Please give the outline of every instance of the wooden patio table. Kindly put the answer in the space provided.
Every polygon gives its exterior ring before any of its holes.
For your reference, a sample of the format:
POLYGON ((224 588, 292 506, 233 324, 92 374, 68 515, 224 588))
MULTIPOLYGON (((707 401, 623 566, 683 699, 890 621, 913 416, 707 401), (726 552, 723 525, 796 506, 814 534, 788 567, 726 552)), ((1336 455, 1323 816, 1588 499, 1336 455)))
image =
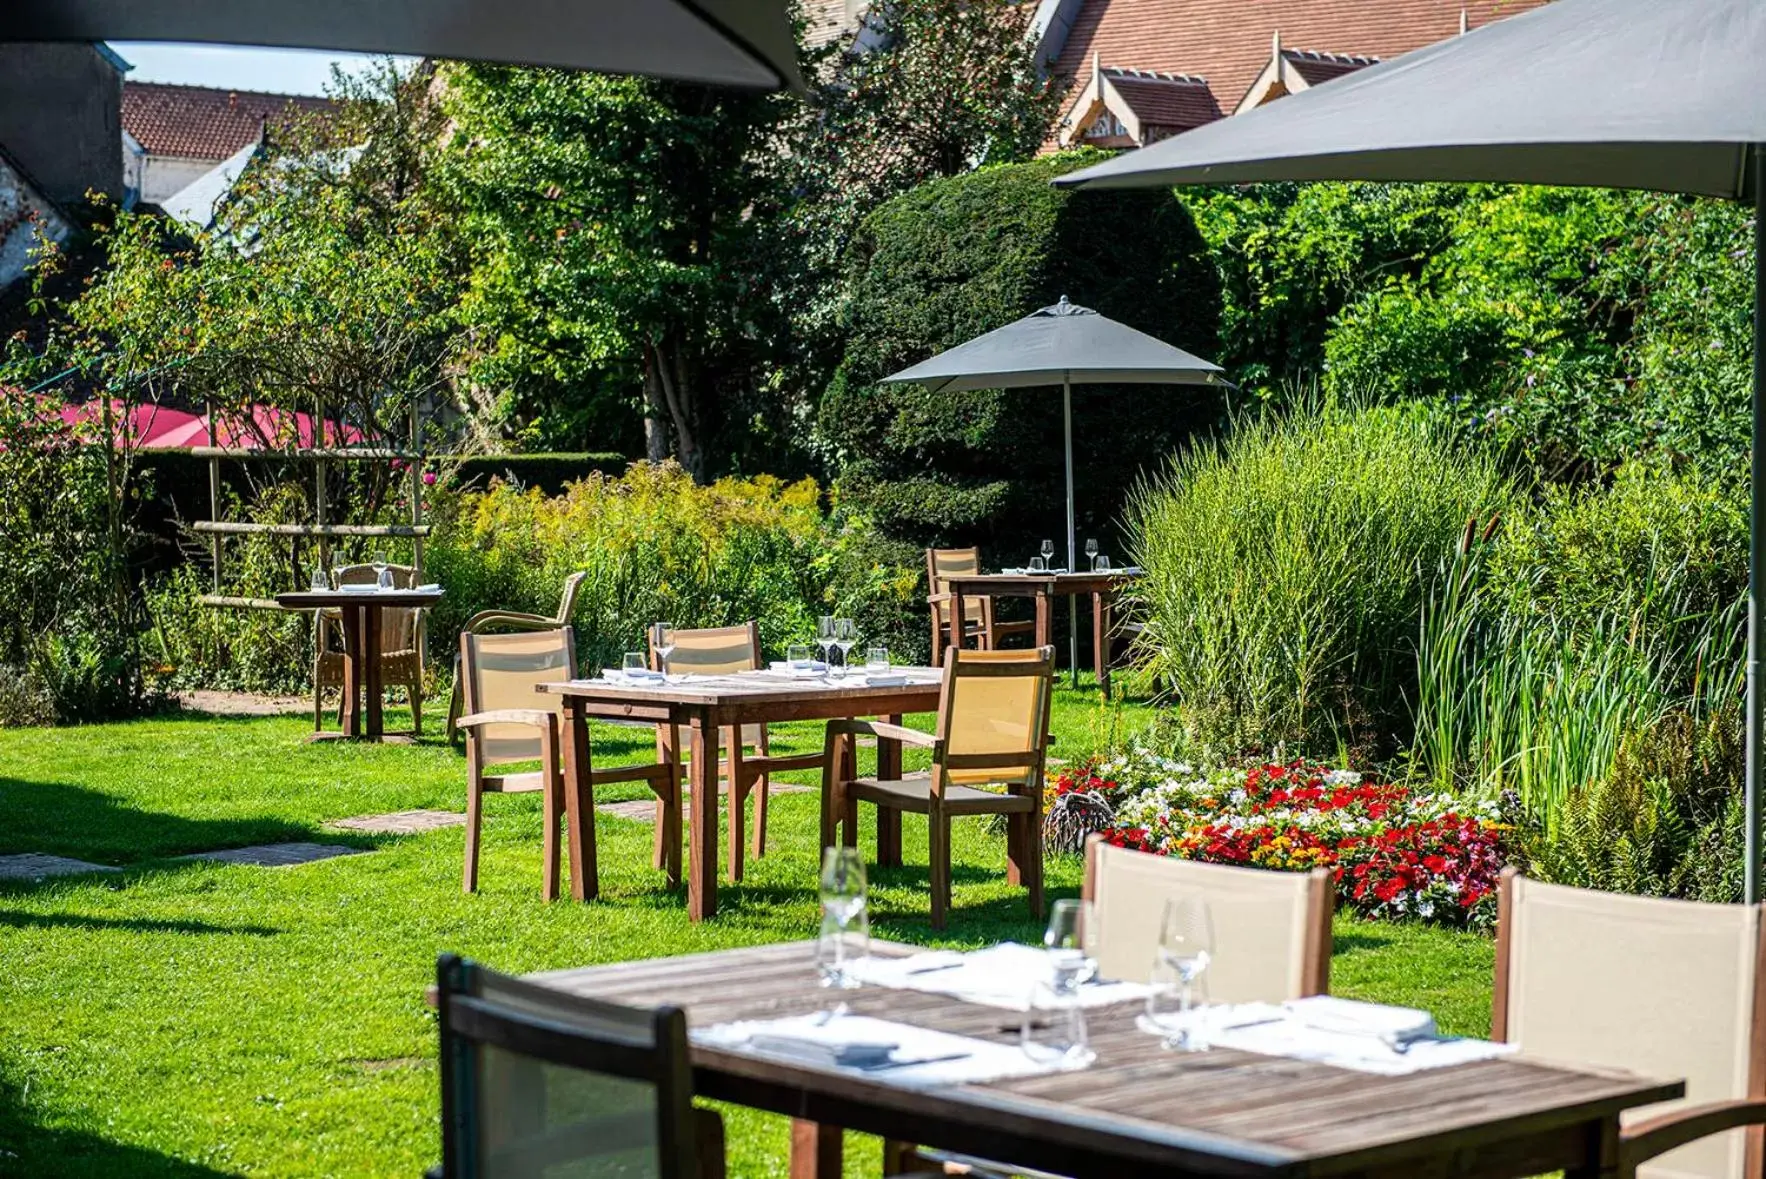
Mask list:
MULTIPOLYGON (((840 1127, 1083 1179, 1135 1177, 1363 1177, 1389 1179, 1514 1179, 1563 1169, 1568 1179, 1614 1175, 1619 1118, 1622 1111, 1684 1095, 1684 1083, 1512 1057, 1390 1077, 1223 1049, 1172 1053, 1133 1026, 1138 1002, 1087 1011, 1096 1061, 1089 1069, 976 1084, 912 1090, 875 1077, 695 1043, 690 1049, 697 1095, 793 1117, 793 1179, 838 1179, 842 1169, 840 1127)), ((869 987, 836 993, 819 987, 814 942, 795 942, 528 975, 529 980, 564 992, 637 1005, 671 1004, 684 1008, 690 1027, 816 1012, 840 1000, 853 1012, 986 1039, 1016 1042, 1020 1015, 935 994, 869 987)), ((905 955, 919 948, 873 941, 873 954, 905 955)))
MULTIPOLYGON (((1101 692, 1109 694, 1108 640, 1110 636, 1114 601, 1120 590, 1142 576, 1138 568, 1090 572, 1052 573, 1003 573, 960 575, 946 578, 946 591, 952 596, 946 644, 954 643, 964 630, 964 596, 1028 597, 1035 601, 1035 646, 1053 645, 1052 612, 1054 597, 1066 595, 1076 603, 1079 596, 1091 596, 1094 670, 1101 692)), ((942 652, 933 651, 933 662, 939 662, 942 652)), ((1079 668, 1071 668, 1076 685, 1079 668)))
MULTIPOLYGON (((941 689, 942 672, 928 667, 892 667, 902 684, 871 686, 857 669, 847 678, 802 679, 769 670, 687 678, 655 683, 615 682, 601 678, 541 684, 538 691, 561 695, 564 718, 563 758, 572 896, 579 900, 593 899, 598 890, 594 842, 587 832, 593 816, 589 719, 656 723, 663 736, 661 756, 679 760, 678 729, 688 729, 689 783, 688 913, 695 922, 714 916, 717 906, 719 731, 744 725, 876 716, 897 724, 904 714, 936 711, 941 689)), ((900 815, 878 817, 878 862, 887 866, 901 863, 900 815)), ((880 776, 900 776, 901 742, 879 738, 877 754, 880 776)), ((667 813, 658 828, 658 853, 679 843, 678 812, 670 823, 667 813)), ((820 750, 813 756, 748 760, 781 768, 821 764, 820 750)), ((745 756, 738 739, 723 750, 733 779, 745 756)), ((855 839, 856 823, 848 824, 849 839, 855 839)), ((824 819, 824 845, 831 839, 824 819)))
MULTIPOLYGON (((311 739, 360 738, 376 742, 389 739, 384 730, 381 667, 382 611, 389 609, 430 608, 443 598, 443 591, 376 589, 370 591, 312 590, 275 595, 276 604, 287 611, 339 611, 344 640, 343 700, 340 733, 315 733, 311 739)), ((390 739, 406 740, 401 735, 390 739)))

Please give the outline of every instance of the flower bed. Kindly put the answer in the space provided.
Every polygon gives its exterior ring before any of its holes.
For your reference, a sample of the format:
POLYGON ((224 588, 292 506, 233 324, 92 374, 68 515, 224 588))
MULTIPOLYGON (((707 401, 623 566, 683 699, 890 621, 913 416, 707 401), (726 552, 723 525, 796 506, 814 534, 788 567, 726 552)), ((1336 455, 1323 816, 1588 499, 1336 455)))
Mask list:
POLYGON ((1448 925, 1488 926, 1494 921, 1495 891, 1513 828, 1501 820, 1497 802, 1468 800, 1365 779, 1362 774, 1299 761, 1206 771, 1139 749, 1126 754, 1064 771, 1053 784, 1053 812, 1083 812, 1116 846, 1210 862, 1299 871, 1324 866, 1335 875, 1340 902, 1371 918, 1418 918, 1448 925))

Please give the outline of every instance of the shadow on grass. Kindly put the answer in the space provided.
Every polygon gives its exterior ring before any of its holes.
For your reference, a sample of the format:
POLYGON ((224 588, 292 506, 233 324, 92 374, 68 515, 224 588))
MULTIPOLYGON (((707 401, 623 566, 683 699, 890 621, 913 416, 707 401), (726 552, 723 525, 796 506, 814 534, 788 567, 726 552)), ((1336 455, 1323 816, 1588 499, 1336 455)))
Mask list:
POLYGON ((1376 932, 1357 931, 1350 933, 1338 933, 1333 936, 1332 945, 1334 955, 1358 952, 1378 951, 1390 946, 1393 940, 1390 936, 1384 936, 1376 932))
POLYGON ((35 1123, 21 1088, 0 1076, 0 1175, 36 1176, 101 1177, 120 1179, 201 1179, 228 1174, 203 1165, 187 1162, 148 1149, 112 1141, 86 1131, 47 1127, 35 1123))
MULTIPOLYGON (((197 819, 138 809, 102 792, 64 783, 31 782, 0 775, 0 813, 8 817, 0 833, 0 854, 37 853, 70 857, 111 866, 135 867, 147 861, 199 852, 283 842, 323 842, 364 849, 376 848, 384 839, 359 833, 335 831, 275 818, 197 819)), ((159 862, 154 868, 175 866, 159 862)))
POLYGON ((72 914, 31 913, 0 909, 0 928, 18 928, 102 930, 116 930, 143 933, 214 934, 265 937, 281 934, 282 930, 271 927, 255 925, 218 925, 197 921, 174 919, 114 919, 72 914))

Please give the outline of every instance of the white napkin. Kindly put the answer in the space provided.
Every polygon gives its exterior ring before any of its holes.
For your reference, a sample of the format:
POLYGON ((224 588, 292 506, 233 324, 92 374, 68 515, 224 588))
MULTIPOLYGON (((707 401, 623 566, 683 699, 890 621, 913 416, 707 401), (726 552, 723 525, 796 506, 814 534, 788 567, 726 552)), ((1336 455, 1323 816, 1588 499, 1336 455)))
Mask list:
POLYGON ((863 678, 865 685, 873 687, 903 686, 910 682, 910 677, 904 673, 867 673, 863 678))
MULTIPOLYGON (((1038 982, 1053 983, 1053 968, 1044 949, 1013 943, 1005 943, 973 952, 937 951, 900 958, 866 957, 848 965, 848 972, 866 984, 950 995, 968 1002, 1018 1011, 1029 1010, 1032 989, 1038 982)), ((1078 987, 1078 1002, 1081 1007, 1098 1007, 1145 998, 1151 988, 1143 984, 1099 980, 1078 987)))
POLYGON ((631 670, 607 668, 602 671, 603 679, 615 683, 645 684, 654 685, 664 683, 665 677, 662 672, 647 669, 631 670))
POLYGON ((1002 1044, 864 1016, 817 1014, 771 1020, 741 1021, 692 1030, 692 1041, 708 1047, 742 1050, 904 1086, 923 1087, 974 1083, 1055 1071, 1060 1064, 1034 1061, 1016 1044, 1002 1044))
POLYGON ((353 583, 340 586, 341 592, 352 593, 371 593, 378 592, 380 587, 376 584, 360 584, 353 583))
POLYGON ((1259 1003, 1202 1007, 1184 1016, 1167 1017, 1146 1030, 1169 1034, 1188 1028, 1207 1046, 1306 1060, 1350 1070, 1383 1075, 1401 1075, 1510 1055, 1518 1046, 1473 1039, 1440 1036, 1427 1013, 1326 997, 1294 1000, 1280 1006, 1259 1003), (1424 1032, 1417 1016, 1427 1023, 1424 1032))
POLYGON ((416 592, 425 593, 434 593, 439 592, 443 589, 440 583, 426 583, 416 587, 416 592))

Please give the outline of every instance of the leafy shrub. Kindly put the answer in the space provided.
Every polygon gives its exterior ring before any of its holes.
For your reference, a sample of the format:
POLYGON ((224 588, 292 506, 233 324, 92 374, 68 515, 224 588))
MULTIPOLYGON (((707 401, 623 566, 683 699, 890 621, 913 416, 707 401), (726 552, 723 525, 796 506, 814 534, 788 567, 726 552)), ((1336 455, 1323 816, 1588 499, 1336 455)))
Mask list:
MULTIPOLYGON (((1216 277, 1186 210, 1167 192, 1093 194, 1053 188, 1050 179, 1094 159, 1082 153, 993 168, 926 184, 887 203, 866 219, 853 249, 846 356, 820 404, 819 437, 837 465, 841 501, 875 519, 885 534, 908 544, 978 543, 993 553, 1025 550, 1038 539, 1061 531, 1064 494, 1060 397, 1049 389, 930 393, 918 386, 878 386, 879 378, 1066 297, 1206 357, 1215 348, 1216 277)), ((1218 393, 1157 387, 1079 387, 1074 390, 1075 455, 1081 535, 1108 535, 1133 480, 1219 411, 1218 393)))
POLYGON ((835 612, 858 619, 868 641, 883 641, 904 654, 917 650, 916 574, 884 564, 867 525, 859 518, 830 519, 823 514, 814 482, 787 484, 767 476, 698 486, 677 466, 639 463, 617 479, 594 474, 554 497, 496 482, 486 491, 436 495, 436 530, 426 551, 427 574, 447 587, 447 595, 432 615, 429 635, 444 655, 467 616, 494 607, 551 614, 567 575, 587 571, 572 618, 585 668, 617 665, 622 652, 642 647, 644 626, 658 619, 693 628, 759 620, 764 648, 778 656, 789 642, 813 633, 816 615, 835 612))
POLYGON ((107 455, 91 427, 67 427, 47 402, 0 385, 0 570, 0 664, 16 668, 14 697, 34 701, 25 713, 40 720, 44 697, 55 719, 66 722, 99 720, 138 712, 152 702, 139 663, 136 635, 139 619, 128 586, 129 503, 111 504, 107 455))
POLYGON ((1730 709, 1704 720, 1683 712, 1673 713, 1628 736, 1607 777, 1571 793, 1554 837, 1540 839, 1533 853, 1533 872, 1543 879, 1586 888, 1730 903, 1741 898, 1742 854, 1740 823, 1744 757, 1740 716, 1730 709))
POLYGON ((1327 402, 1292 414, 1246 419, 1228 438, 1176 459, 1166 474, 1140 491, 1132 508, 1133 557, 1147 571, 1140 588, 1147 616, 1138 656, 1166 686, 1198 739, 1230 749, 1281 742, 1322 749, 1401 736, 1416 672, 1411 645, 1426 586, 1424 574, 1451 552, 1470 518, 1484 519, 1514 502, 1514 491, 1489 457, 1454 445, 1444 430, 1426 415, 1390 409, 1357 410, 1327 402))

